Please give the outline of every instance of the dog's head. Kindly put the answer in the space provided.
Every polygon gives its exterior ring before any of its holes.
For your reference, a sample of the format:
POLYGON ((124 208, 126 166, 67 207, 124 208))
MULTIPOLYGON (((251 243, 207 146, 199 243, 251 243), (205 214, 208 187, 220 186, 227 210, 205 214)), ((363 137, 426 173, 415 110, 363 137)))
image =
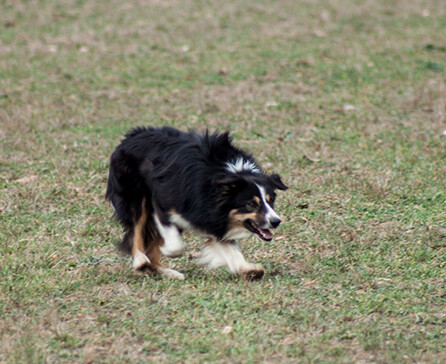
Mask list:
POLYGON ((232 174, 219 182, 221 198, 225 201, 226 208, 229 212, 229 219, 228 228, 225 239, 235 239, 248 237, 255 234, 265 241, 270 241, 273 235, 270 229, 277 228, 281 222, 279 215, 274 211, 274 204, 276 196, 275 190, 285 190, 289 188, 282 181, 278 174, 269 175, 258 173, 253 174, 249 173, 232 174))

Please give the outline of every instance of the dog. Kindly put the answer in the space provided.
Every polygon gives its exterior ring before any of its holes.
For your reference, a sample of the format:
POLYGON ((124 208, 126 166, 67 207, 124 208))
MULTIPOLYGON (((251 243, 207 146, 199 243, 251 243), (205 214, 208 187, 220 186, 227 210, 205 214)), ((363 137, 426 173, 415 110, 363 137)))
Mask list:
POLYGON ((277 228, 282 221, 273 208, 276 196, 275 190, 284 190, 288 188, 282 181, 279 174, 266 174, 250 154, 234 146, 228 132, 203 133, 185 132, 169 127, 136 127, 128 132, 111 155, 106 197, 112 204, 117 218, 125 230, 125 235, 120 248, 133 256, 133 269, 140 270, 148 268, 170 278, 184 280, 183 274, 161 264, 161 256, 176 257, 183 253, 185 246, 181 237, 182 231, 191 230, 205 235, 209 238, 197 262, 211 268, 226 267, 228 271, 250 280, 261 279, 265 272, 261 264, 247 263, 236 241, 255 235, 268 242, 274 237, 270 229, 277 228))

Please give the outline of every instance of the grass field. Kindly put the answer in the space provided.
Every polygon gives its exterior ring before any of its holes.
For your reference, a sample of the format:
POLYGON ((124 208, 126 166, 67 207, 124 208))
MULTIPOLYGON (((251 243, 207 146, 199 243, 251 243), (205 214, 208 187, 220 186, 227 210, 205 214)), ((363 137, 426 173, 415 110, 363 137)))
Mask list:
POLYGON ((0 363, 117 363, 171 362, 446 363, 446 7, 443 0, 405 1, 290 0, 268 1, 142 0, 128 1, 38 0, 0 2, 0 363), (254 239, 240 243, 248 260, 262 263, 267 271, 263 281, 248 283, 222 270, 208 272, 194 263, 203 243, 201 236, 185 235, 188 246, 185 256, 166 262, 186 275, 184 283, 132 271, 130 257, 121 256, 114 247, 123 234, 104 198, 109 156, 127 129, 137 125, 171 125, 183 130, 230 129, 237 144, 253 152, 266 170, 280 173, 291 188, 278 196, 277 209, 285 220, 270 243, 254 239))

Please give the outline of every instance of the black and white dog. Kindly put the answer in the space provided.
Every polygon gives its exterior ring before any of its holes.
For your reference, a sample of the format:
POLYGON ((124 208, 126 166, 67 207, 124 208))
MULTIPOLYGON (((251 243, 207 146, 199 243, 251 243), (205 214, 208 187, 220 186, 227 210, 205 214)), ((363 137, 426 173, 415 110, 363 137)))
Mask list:
POLYGON ((270 229, 278 227, 281 220, 273 209, 276 189, 287 190, 279 175, 264 173, 251 155, 232 145, 228 132, 208 134, 185 133, 169 127, 157 128, 138 127, 128 132, 111 157, 106 197, 112 202, 117 217, 124 227, 126 233, 120 248, 133 255, 133 267, 137 269, 150 268, 168 277, 184 280, 184 275, 161 264, 161 255, 172 257, 181 255, 185 247, 180 235, 183 230, 191 230, 207 235, 209 239, 198 262, 213 268, 224 266, 232 273, 241 275, 249 279, 260 279, 265 272, 260 264, 247 263, 235 240, 249 237, 255 234, 265 241, 271 240, 273 236, 270 229))

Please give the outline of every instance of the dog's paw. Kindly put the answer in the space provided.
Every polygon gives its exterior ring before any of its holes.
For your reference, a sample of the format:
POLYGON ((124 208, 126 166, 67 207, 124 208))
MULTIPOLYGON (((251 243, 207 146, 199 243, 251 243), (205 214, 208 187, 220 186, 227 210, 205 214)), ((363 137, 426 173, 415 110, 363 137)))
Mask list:
POLYGON ((252 281, 261 280, 264 275, 264 270, 261 264, 255 264, 243 273, 243 277, 245 280, 252 281))
POLYGON ((139 271, 143 271, 150 268, 151 267, 151 263, 149 259, 146 255, 141 252, 136 252, 136 253, 133 258, 133 264, 132 264, 134 269, 139 271))
POLYGON ((161 267, 159 267, 156 269, 158 273, 172 279, 182 280, 186 279, 185 278, 184 274, 172 269, 161 267))

